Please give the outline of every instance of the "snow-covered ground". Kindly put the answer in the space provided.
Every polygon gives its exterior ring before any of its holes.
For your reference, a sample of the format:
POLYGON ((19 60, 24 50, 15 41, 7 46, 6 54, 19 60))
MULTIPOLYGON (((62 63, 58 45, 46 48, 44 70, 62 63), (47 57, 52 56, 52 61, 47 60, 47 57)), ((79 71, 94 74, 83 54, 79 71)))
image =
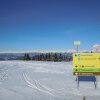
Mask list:
POLYGON ((94 84, 95 83, 89 82, 80 82, 80 86, 78 90, 77 85, 75 78, 77 77, 73 76, 73 67, 72 62, 49 62, 23 61, 0 61, 0 100, 82 100, 83 96, 87 96, 86 100, 100 100, 100 78, 98 77, 97 76, 98 80, 97 89, 95 89, 94 84))

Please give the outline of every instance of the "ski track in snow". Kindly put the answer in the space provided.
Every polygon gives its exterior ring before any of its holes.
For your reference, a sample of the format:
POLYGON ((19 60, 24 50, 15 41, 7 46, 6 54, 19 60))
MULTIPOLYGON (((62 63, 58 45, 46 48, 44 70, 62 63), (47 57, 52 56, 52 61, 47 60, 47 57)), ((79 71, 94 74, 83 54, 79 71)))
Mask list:
POLYGON ((43 92, 55 97, 60 98, 64 98, 62 96, 65 96, 66 94, 65 95, 62 93, 53 89, 42 84, 37 80, 33 80, 24 73, 23 72, 23 76, 29 87, 31 87, 31 88, 39 90, 41 92, 43 92), (58 96, 59 94, 60 96, 58 96))
POLYGON ((28 84, 29 87, 33 88, 42 92, 49 93, 45 91, 38 87, 36 82, 35 81, 33 82, 35 83, 29 82, 33 80, 29 79, 29 76, 28 78, 26 74, 23 74, 23 76, 25 80, 28 84))

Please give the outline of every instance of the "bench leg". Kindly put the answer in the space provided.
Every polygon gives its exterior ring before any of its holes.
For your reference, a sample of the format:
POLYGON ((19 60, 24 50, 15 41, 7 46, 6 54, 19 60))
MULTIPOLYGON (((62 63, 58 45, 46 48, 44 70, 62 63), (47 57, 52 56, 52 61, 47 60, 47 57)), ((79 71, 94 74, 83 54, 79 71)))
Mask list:
POLYGON ((79 88, 79 81, 77 76, 77 88, 79 88))
POLYGON ((97 88, 97 82, 94 82, 95 88, 97 88))

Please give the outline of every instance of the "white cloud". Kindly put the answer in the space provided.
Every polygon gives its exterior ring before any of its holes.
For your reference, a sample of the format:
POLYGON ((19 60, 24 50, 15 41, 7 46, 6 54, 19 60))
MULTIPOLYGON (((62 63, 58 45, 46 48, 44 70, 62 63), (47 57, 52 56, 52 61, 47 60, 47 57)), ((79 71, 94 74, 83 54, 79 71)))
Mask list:
POLYGON ((93 46, 93 50, 92 51, 96 52, 100 52, 100 44, 96 44, 94 45, 93 46))
POLYGON ((100 49, 100 45, 99 44, 95 44, 94 46, 93 44, 93 48, 95 48, 100 49))

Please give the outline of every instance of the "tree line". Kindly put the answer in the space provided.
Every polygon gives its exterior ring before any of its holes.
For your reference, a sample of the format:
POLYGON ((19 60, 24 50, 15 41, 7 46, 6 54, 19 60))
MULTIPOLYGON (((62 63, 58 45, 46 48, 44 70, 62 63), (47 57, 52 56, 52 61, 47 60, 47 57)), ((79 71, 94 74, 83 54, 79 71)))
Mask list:
POLYGON ((54 62, 61 61, 72 61, 72 56, 65 55, 60 53, 44 53, 36 55, 35 55, 31 57, 29 54, 24 54, 23 59, 24 60, 28 60, 41 61, 56 61, 54 62))

